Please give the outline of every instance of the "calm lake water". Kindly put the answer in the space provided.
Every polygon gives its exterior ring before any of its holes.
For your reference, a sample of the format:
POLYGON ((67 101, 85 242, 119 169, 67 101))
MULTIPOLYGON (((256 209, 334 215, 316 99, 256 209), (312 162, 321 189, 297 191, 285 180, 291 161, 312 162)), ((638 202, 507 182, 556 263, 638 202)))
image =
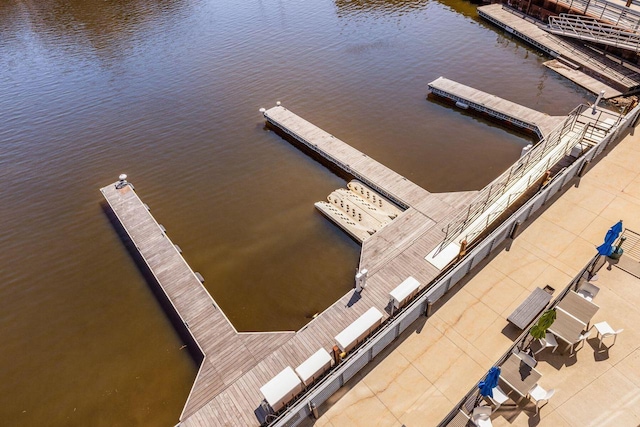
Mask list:
POLYGON ((477 19, 474 5, 458 0, 428 1, 330 1, 82 0, 0 1, 0 243, 4 253, 0 257, 0 420, 10 426, 174 426, 198 369, 103 212, 100 189, 124 171, 192 267, 206 278, 206 286, 239 330, 295 330, 352 288, 360 247, 316 211, 312 205, 346 182, 265 128, 258 109, 278 102, 433 192, 480 189, 516 160, 526 139, 426 99, 427 83, 442 75, 550 114, 562 114, 591 97, 585 92, 542 67, 543 58, 477 19))

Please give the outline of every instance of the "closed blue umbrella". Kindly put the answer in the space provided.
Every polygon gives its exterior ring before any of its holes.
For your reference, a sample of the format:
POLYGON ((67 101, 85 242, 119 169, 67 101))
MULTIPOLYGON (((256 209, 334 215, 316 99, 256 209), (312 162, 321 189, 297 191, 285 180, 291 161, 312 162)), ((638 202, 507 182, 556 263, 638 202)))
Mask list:
POLYGON ((598 254, 605 256, 610 256, 614 250, 613 245, 622 231, 623 227, 621 219, 619 222, 614 225, 608 230, 603 244, 597 247, 598 254))
POLYGON ((478 386, 481 395, 487 397, 493 397, 493 390, 498 384, 499 377, 501 372, 499 367, 494 366, 489 370, 487 375, 484 380, 480 382, 478 386))

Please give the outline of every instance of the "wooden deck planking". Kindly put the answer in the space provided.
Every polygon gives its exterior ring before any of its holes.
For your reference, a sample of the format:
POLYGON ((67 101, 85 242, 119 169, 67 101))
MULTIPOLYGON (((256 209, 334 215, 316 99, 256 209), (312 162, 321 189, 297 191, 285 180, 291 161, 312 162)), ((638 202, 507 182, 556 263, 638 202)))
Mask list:
POLYGON ((260 386, 258 382, 254 383, 246 380, 249 376, 249 373, 238 380, 235 387, 229 387, 228 392, 232 396, 238 407, 242 408, 252 404, 257 408, 260 404, 263 398, 260 392, 258 391, 260 386))
POLYGON ((479 90, 442 77, 440 77, 428 84, 431 91, 440 96, 450 97, 455 100, 460 99, 467 104, 473 109, 479 110, 474 104, 492 112, 499 114, 517 121, 523 122, 538 129, 541 136, 547 135, 564 120, 565 117, 551 116, 485 92, 479 90))
MULTIPOLYGON (((261 360, 295 336, 294 332, 249 334, 238 334, 193 273, 171 241, 162 230, 130 186, 117 190, 114 184, 100 189, 111 208, 156 279, 158 284, 187 326, 188 330, 204 353, 205 357, 184 408, 183 418, 187 419, 203 410, 207 417, 193 417, 193 425, 213 425, 208 417, 215 413, 224 421, 219 425, 236 425, 234 420, 243 420, 243 425, 256 421, 252 410, 247 412, 249 402, 244 402, 234 390, 233 399, 223 394, 218 407, 203 407, 234 385, 237 380, 256 366, 261 360)), ((259 371, 277 373, 283 361, 270 359, 273 366, 259 371)), ((259 388, 249 391, 251 396, 257 396, 259 388)))
POLYGON ((195 411, 203 406, 215 396, 219 392, 223 389, 222 381, 218 373, 208 359, 205 359, 201 366, 188 399, 183 410, 183 416, 187 416, 192 415, 195 411))
POLYGON ((260 360, 267 356, 280 347, 289 340, 295 336, 295 332, 284 332, 280 333, 270 333, 266 334, 262 333, 241 333, 240 336, 245 346, 257 360, 260 360))
POLYGON ((409 194, 409 189, 427 197, 430 193, 385 166, 298 116, 281 106, 276 106, 266 111, 264 115, 272 124, 296 136, 302 142, 312 148, 321 152, 339 166, 344 164, 348 168, 347 172, 352 172, 366 184, 377 189, 382 188, 386 190, 396 188, 391 197, 408 205, 405 199, 409 194))

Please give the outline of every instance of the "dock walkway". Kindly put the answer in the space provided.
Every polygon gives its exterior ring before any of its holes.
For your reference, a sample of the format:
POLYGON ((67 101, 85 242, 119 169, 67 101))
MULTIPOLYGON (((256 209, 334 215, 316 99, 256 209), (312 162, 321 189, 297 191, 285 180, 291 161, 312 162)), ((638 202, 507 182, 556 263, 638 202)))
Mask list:
POLYGON ((468 86, 445 78, 441 76, 427 85, 431 92, 441 97, 446 98, 480 112, 505 121, 511 124, 534 132, 542 139, 565 120, 565 116, 551 116, 468 86))
POLYGON ((169 238, 130 185, 125 185, 117 190, 116 183, 102 188, 101 192, 165 295, 198 346, 204 358, 196 380, 184 409, 183 416, 192 413, 223 390, 274 350, 285 343, 294 336, 294 332, 270 333, 238 333, 210 295, 169 238))
MULTIPOLYGON (((410 275, 426 286, 441 272, 423 260, 424 253, 438 244, 442 238, 442 223, 431 220, 411 207, 365 243, 360 265, 367 265, 370 271, 366 288, 354 303, 352 291, 345 295, 298 332, 262 333, 238 333, 233 327, 168 237, 130 185, 117 189, 117 182, 100 189, 108 204, 156 280, 161 289, 197 344, 204 357, 193 387, 180 419, 180 426, 260 426, 256 411, 263 399, 259 389, 287 366, 296 367, 320 348, 330 350, 335 343, 335 336, 371 307, 376 307, 387 316, 385 309, 389 300, 389 292, 410 275)), ((452 194, 441 195, 451 208, 472 197, 475 192, 461 193, 458 199, 452 194)))
POLYGON ((270 123, 320 155, 405 208, 393 221, 363 243, 359 268, 369 270, 365 289, 359 294, 350 291, 297 332, 267 333, 238 333, 227 319, 131 186, 117 182, 100 189, 108 204, 156 280, 158 285, 202 352, 203 361, 180 419, 180 426, 189 427, 216 426, 260 426, 262 395, 259 389, 288 366, 296 367, 320 349, 331 350, 336 342, 334 337, 373 306, 388 317, 389 292, 410 276, 419 281, 421 290, 429 286, 442 270, 425 260, 425 255, 437 247, 445 236, 443 229, 456 213, 466 210, 479 192, 446 193, 432 194, 345 143, 281 106, 263 112, 270 123))
POLYGON ((282 106, 277 106, 266 110, 263 114, 269 123, 287 134, 319 155, 389 199, 404 208, 414 208, 430 218, 438 220, 451 209, 452 205, 447 201, 447 197, 442 197, 438 194, 431 193, 363 153, 309 122, 282 106))
POLYGON ((581 79, 574 74, 564 74, 576 83, 595 93, 605 89, 605 98, 610 98, 624 94, 630 94, 636 92, 640 89, 640 74, 596 52, 568 41, 547 32, 535 24, 526 20, 516 12, 504 7, 499 3, 478 7, 479 16, 498 26, 513 35, 536 47, 551 56, 570 64, 574 64, 584 74, 598 77, 603 83, 594 88, 592 79, 581 79))

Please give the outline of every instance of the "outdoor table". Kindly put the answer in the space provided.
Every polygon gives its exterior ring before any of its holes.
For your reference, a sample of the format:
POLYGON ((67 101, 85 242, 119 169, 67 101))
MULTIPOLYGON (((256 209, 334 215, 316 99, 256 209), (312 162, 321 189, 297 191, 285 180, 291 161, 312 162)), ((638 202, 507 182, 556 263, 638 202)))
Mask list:
POLYGON ((536 385, 542 374, 534 368, 527 365, 521 358, 514 354, 511 354, 501 366, 500 378, 512 389, 521 396, 525 397, 532 388, 536 385))
POLYGON ((599 306, 590 301, 582 297, 574 291, 570 291, 557 306, 581 321, 586 325, 589 324, 592 318, 598 310, 599 306))
POLYGON ((577 342, 581 334, 586 327, 586 324, 563 309, 559 305, 556 309, 556 319, 549 329, 547 330, 557 337, 568 343, 569 346, 577 342))
POLYGON ((548 304, 552 297, 552 295, 541 288, 536 288, 516 309, 507 319, 510 322, 520 329, 525 329, 534 319, 548 304))

